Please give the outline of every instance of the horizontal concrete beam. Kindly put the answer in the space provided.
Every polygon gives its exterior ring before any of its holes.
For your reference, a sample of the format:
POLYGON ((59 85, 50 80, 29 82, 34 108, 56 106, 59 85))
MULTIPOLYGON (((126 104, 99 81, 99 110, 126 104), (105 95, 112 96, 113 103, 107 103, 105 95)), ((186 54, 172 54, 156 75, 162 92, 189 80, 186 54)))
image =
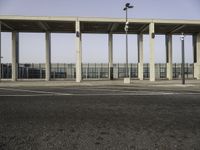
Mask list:
POLYGON ((171 31, 170 30, 168 34, 173 34, 173 33, 178 31, 186 26, 187 25, 179 25, 175 26, 171 31))
MULTIPOLYGON (((81 21, 96 22, 125 22, 125 19, 123 18, 107 18, 89 17, 77 17, 55 16, 18 16, 0 15, 0 20, 35 20, 42 21, 40 20, 47 21, 74 21, 74 22, 78 19, 81 23, 81 21)), ((156 24, 158 23, 167 24, 199 24, 200 26, 200 20, 190 20, 172 19, 137 19, 129 18, 129 22, 136 23, 150 23, 152 22, 156 24)))
MULTIPOLYGON (((80 31, 83 33, 105 33, 124 34, 124 26, 122 27, 121 23, 125 23, 125 18, 97 18, 75 17, 58 17, 48 16, 50 17, 44 16, 0 16, 0 21, 2 21, 2 32, 11 32, 16 30, 18 32, 43 32, 47 31, 57 33, 75 33, 75 24, 78 19, 80 23, 80 31), (119 25, 121 27, 118 29, 119 25)), ((200 28, 200 20, 168 20, 170 19, 165 20, 157 19, 132 19, 128 19, 130 25, 130 29, 136 27, 137 27, 137 30, 129 30, 129 34, 138 34, 143 33, 148 34, 148 25, 153 22, 155 26, 155 34, 163 34, 170 33, 179 34, 179 29, 184 29, 183 33, 190 35, 199 32, 200 28)))
POLYGON ((66 17, 62 16, 64 17, 49 16, 11 16, 5 15, 7 16, 1 15, 0 16, 0 20, 19 20, 23 21, 24 19, 24 21, 28 20, 33 21, 33 20, 40 21, 76 21, 77 17, 66 17))
POLYGON ((2 26, 4 26, 13 31, 14 31, 13 27, 12 27, 8 25, 2 21, 1 22, 2 26))

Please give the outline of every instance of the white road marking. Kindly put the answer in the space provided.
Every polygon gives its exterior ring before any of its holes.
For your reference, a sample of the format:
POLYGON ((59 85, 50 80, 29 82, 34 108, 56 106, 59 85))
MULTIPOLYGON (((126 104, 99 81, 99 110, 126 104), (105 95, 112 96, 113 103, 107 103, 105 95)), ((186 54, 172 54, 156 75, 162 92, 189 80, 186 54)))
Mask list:
POLYGON ((162 93, 158 94, 153 94, 149 93, 148 95, 148 93, 144 94, 130 93, 121 93, 117 94, 74 94, 71 96, 130 96, 128 95, 133 96, 146 96, 161 95, 171 95, 169 94, 164 93, 160 94, 162 93))
MULTIPOLYGON (((115 89, 103 88, 99 88, 93 87, 95 88, 90 89, 92 88, 82 88, 84 89, 75 88, 72 90, 84 91, 97 91, 98 93, 98 91, 113 92, 122 92, 131 93, 136 91, 126 90, 121 90, 115 89)), ((70 88, 59 88, 61 87, 57 88, 56 86, 56 89, 66 89, 66 90, 70 88)), ((69 89, 71 90, 73 89, 69 89)))
MULTIPOLYGON (((19 92, 27 92, 41 94, 57 95, 72 95, 68 93, 51 92, 47 91, 43 91, 39 90, 41 91, 33 90, 20 89, 6 88, 0 88, 2 90, 12 91, 19 92)), ((25 93, 24 95, 26 95, 25 93)), ((28 95, 30 95, 29 93, 28 95)))
POLYGON ((35 97, 40 96, 52 96, 52 94, 31 94, 19 95, 21 94, 17 95, 19 94, 16 94, 12 95, 0 95, 0 97, 24 97, 28 96, 26 97, 37 96, 35 97))
POLYGON ((196 93, 183 93, 185 94, 181 93, 140 93, 142 94, 134 93, 123 93, 113 94, 115 93, 111 94, 105 94, 107 93, 103 94, 104 93, 100 94, 102 93, 98 94, 67 94, 62 93, 58 94, 31 94, 19 95, 21 94, 17 95, 18 94, 12 95, 0 95, 0 97, 37 97, 41 96, 39 97, 48 96, 152 96, 167 95, 200 95, 200 94, 196 93))
POLYGON ((61 94, 31 94, 19 95, 21 94, 17 95, 18 94, 12 95, 0 95, 0 97, 37 97, 50 96, 69 96, 72 94, 65 94, 59 93, 61 94))
MULTIPOLYGON (((87 91, 87 93, 73 93, 72 95, 98 95, 96 96, 101 95, 109 95, 107 96, 112 95, 110 96, 117 95, 148 95, 146 96, 151 95, 169 95, 176 94, 178 93, 170 92, 157 92, 149 91, 145 90, 145 91, 140 90, 136 91, 129 89, 125 90, 127 89, 124 89, 120 90, 116 89, 102 88, 98 87, 97 89, 96 87, 91 89, 91 88, 80 89, 75 88, 74 90, 81 91, 87 91), (94 93, 94 94, 89 91, 103 92, 103 91, 107 93, 94 93), (111 93, 114 92, 116 93, 111 93)), ((61 87, 55 89, 67 89, 66 90, 70 88, 64 88, 59 88, 61 87)), ((71 88, 70 89, 71 91, 71 88)))
POLYGON ((140 92, 142 93, 136 92, 129 93, 123 92, 125 93, 93 93, 95 94, 89 93, 78 93, 70 95, 72 96, 128 96, 128 95, 132 96, 130 95, 135 96, 155 96, 159 95, 157 96, 162 95, 200 95, 200 93, 174 93, 170 92, 172 93, 166 92, 140 92))
MULTIPOLYGON (((88 88, 84 89, 80 89, 74 88, 76 89, 70 88, 70 90, 81 91, 86 91, 86 93, 65 93, 44 91, 34 90, 21 89, 5 88, 0 88, 0 90, 20 92, 24 92, 35 93, 33 94, 29 94, 23 93, 25 94, 4 94, 0 95, 0 97, 13 96, 11 97, 17 96, 21 97, 30 96, 50 96, 54 95, 59 96, 70 96, 68 95, 75 96, 121 96, 130 95, 141 96, 145 96, 162 95, 200 95, 200 93, 188 93, 170 92, 164 91, 160 92, 148 91, 139 91, 123 90, 107 89, 97 89, 99 88, 94 89, 88 88), (103 92, 103 91, 107 93, 93 93, 89 91, 103 92)), ((60 88, 63 90, 68 90, 65 88, 60 88)), ((59 89, 59 88, 58 88, 55 89, 59 89)))

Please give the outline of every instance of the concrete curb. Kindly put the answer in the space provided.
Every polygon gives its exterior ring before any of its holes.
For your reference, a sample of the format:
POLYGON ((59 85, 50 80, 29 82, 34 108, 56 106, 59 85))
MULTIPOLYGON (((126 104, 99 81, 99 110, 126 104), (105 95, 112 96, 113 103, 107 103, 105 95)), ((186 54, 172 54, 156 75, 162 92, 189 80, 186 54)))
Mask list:
POLYGON ((153 87, 199 87, 200 89, 200 80, 187 80, 185 85, 183 85, 181 84, 181 80, 170 80, 172 81, 165 80, 152 82, 148 80, 142 80, 144 81, 136 80, 131 80, 131 83, 129 84, 124 84, 123 80, 111 80, 113 81, 107 80, 97 80, 87 81, 85 80, 79 83, 78 83, 74 81, 44 81, 38 80, 40 81, 32 80, 34 81, 29 81, 25 80, 27 81, 15 81, 17 82, 9 81, 1 81, 0 83, 0 87, 36 87, 59 86, 114 86, 133 87, 150 87, 148 88, 153 87))

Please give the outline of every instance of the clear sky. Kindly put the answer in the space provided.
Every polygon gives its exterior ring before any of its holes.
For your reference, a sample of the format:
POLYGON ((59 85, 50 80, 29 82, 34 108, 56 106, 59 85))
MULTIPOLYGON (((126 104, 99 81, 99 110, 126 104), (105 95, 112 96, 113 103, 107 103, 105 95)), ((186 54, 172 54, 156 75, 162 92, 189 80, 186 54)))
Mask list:
MULTIPOLYGON (((12 15, 35 16, 70 16, 93 17, 110 17, 121 18, 125 16, 123 9, 125 3, 129 2, 135 7, 129 11, 129 18, 146 18, 175 19, 189 19, 200 20, 200 0, 0 0, 0 15, 12 15)), ((20 33, 20 63, 41 63, 45 61, 45 38, 43 33, 20 33)), ((83 34, 83 62, 95 63, 108 63, 108 35, 104 34, 83 34)), ((74 63, 76 58, 75 53, 75 34, 58 34, 52 33, 52 62, 65 63, 74 63)), ((114 63, 121 63, 125 62, 125 35, 114 35, 114 63)), ((3 57, 2 62, 11 62, 11 33, 2 33, 2 55, 3 57)), ((161 63, 165 62, 165 40, 163 35, 159 36, 156 36, 156 62, 161 63)), ((136 35, 129 35, 129 62, 137 62, 137 40, 136 35)), ((173 62, 180 62, 180 36, 173 36, 173 62)), ((186 49, 186 62, 193 62, 192 47, 192 40, 191 36, 186 36, 185 51, 186 49)), ((144 61, 149 63, 149 46, 148 35, 144 35, 144 61)))

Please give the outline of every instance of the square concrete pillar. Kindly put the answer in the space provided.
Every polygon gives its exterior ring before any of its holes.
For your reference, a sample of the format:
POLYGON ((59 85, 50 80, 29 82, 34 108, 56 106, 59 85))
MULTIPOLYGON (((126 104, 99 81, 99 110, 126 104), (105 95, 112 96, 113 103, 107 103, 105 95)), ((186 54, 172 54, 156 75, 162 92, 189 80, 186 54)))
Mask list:
POLYGON ((196 35, 193 35, 193 41, 194 55, 194 78, 198 79, 199 81, 200 79, 200 33, 196 35))
POLYGON ((45 73, 46 71, 45 76, 45 80, 48 81, 50 80, 51 74, 51 36, 50 32, 46 32, 45 36, 46 38, 46 62, 45 67, 46 69, 45 73))
POLYGON ((109 50, 108 54, 109 58, 109 79, 112 80, 113 80, 113 36, 110 32, 108 39, 108 46, 109 50))
POLYGON ((150 23, 149 27, 149 31, 150 45, 150 81, 155 81, 155 40, 154 42, 155 36, 154 27, 154 23, 152 23, 154 22, 150 23))
POLYGON ((1 54, 1 20, 0 23, 0 81, 2 77, 1 74, 2 76, 1 72, 2 70, 1 65, 2 67, 1 62, 2 57, 1 54))
POLYGON ((167 71, 167 79, 172 80, 173 76, 173 69, 172 64, 173 66, 172 61, 172 35, 167 35, 165 36, 166 44, 166 57, 167 71))
POLYGON ((17 32, 12 32, 12 81, 17 81, 18 75, 18 71, 19 55, 19 33, 17 32))
POLYGON ((160 64, 155 64, 155 78, 160 79, 160 64))
POLYGON ((198 75, 197 70, 198 72, 197 67, 197 34, 195 34, 191 37, 193 37, 193 56, 194 70, 194 78, 197 78, 197 73, 198 75))
POLYGON ((78 19, 76 22, 76 30, 75 28, 76 34, 76 40, 75 38, 76 44, 76 82, 81 82, 82 78, 82 43, 80 27, 80 22, 78 19))
POLYGON ((139 80, 143 80, 143 34, 138 34, 137 39, 138 37, 138 76, 139 80))

